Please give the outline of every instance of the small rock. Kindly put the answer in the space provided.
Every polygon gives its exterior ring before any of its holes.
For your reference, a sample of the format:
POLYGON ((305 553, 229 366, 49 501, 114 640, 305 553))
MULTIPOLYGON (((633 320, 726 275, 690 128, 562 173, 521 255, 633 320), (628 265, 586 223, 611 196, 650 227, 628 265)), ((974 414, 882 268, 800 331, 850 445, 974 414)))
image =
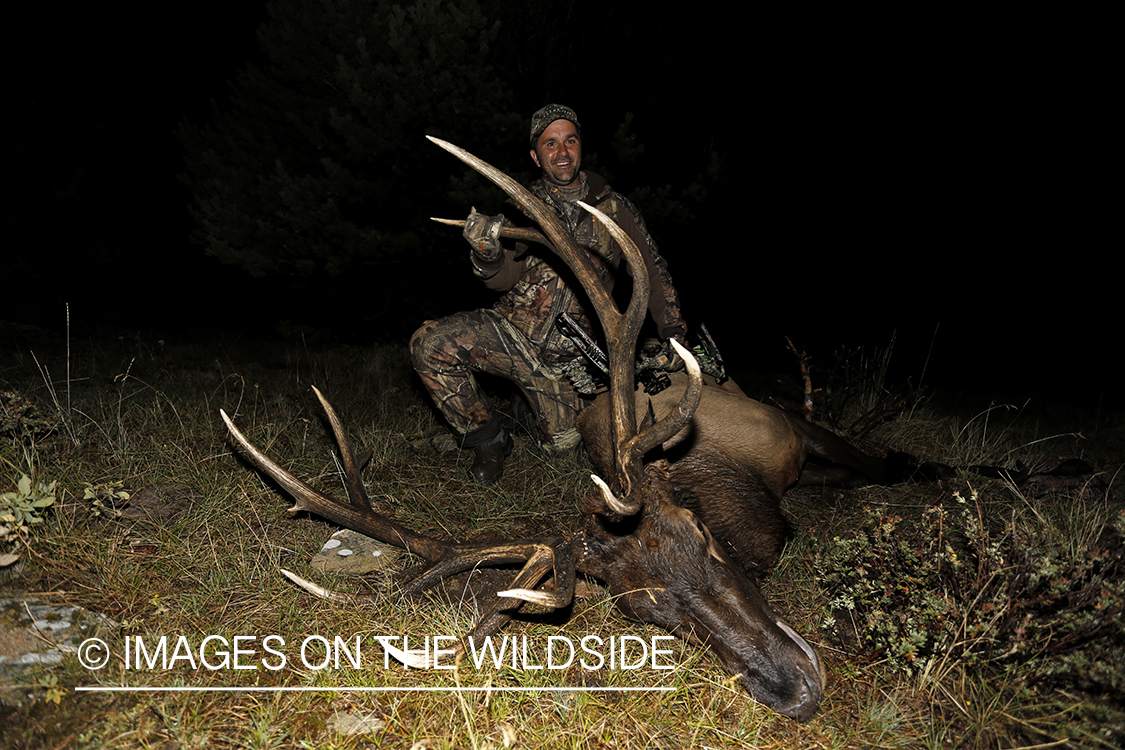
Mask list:
POLYGON ((110 619, 73 605, 55 604, 32 597, 0 598, 0 672, 61 662, 65 653, 75 653, 82 641, 98 633, 100 628, 116 626, 110 619))
POLYGON ((343 529, 333 534, 311 561, 312 568, 325 572, 359 575, 383 568, 392 563, 403 551, 348 529, 343 529))
POLYGON ((326 727, 331 731, 344 735, 362 735, 377 732, 385 728, 386 724, 384 720, 373 714, 350 713, 337 711, 326 721, 326 727))

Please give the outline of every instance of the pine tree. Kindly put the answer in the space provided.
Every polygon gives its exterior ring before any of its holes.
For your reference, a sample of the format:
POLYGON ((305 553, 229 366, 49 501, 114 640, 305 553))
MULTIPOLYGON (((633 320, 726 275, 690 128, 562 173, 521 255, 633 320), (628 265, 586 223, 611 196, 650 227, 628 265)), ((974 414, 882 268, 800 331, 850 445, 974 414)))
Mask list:
POLYGON ((511 111, 511 92, 500 83, 489 61, 489 47, 497 41, 499 25, 487 19, 476 0, 418 0, 403 6, 360 0, 274 0, 266 5, 271 18, 258 33, 265 63, 247 66, 231 85, 229 110, 215 109, 213 122, 206 125, 182 124, 178 134, 185 148, 187 171, 181 178, 193 194, 192 213, 197 223, 196 239, 212 255, 262 278, 290 278, 294 289, 314 287, 332 279, 337 285, 362 278, 375 283, 383 264, 431 254, 428 218, 444 209, 463 211, 484 184, 466 177, 467 169, 424 139, 424 134, 443 136, 483 155, 511 154, 514 159, 524 117, 511 111))

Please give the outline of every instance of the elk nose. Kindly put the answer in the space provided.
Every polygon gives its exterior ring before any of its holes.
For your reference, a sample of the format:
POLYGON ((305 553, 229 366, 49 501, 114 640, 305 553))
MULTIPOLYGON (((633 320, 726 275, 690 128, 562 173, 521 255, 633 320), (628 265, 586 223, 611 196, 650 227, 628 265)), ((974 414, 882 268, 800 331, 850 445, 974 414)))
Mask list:
POLYGON ((802 722, 809 720, 815 715, 823 696, 822 686, 818 674, 814 671, 801 670, 801 677, 793 701, 787 705, 777 707, 778 712, 802 722))

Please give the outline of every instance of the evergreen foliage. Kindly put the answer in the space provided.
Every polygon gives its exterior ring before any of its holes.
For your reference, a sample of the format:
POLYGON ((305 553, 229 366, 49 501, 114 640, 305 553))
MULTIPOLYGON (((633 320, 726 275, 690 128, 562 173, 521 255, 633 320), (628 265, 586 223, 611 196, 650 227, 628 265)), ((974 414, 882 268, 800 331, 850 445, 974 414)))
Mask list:
POLYGON ((684 155, 680 151, 684 122, 667 119, 668 88, 684 92, 683 70, 665 56, 639 58, 624 51, 622 41, 642 37, 645 49, 660 49, 667 30, 617 7, 580 9, 570 0, 548 0, 530 7, 490 0, 416 0, 400 5, 363 0, 270 0, 268 20, 259 31, 260 61, 246 66, 231 83, 227 102, 213 105, 209 123, 182 122, 177 133, 185 152, 186 169, 179 179, 190 192, 194 242, 219 262, 242 269, 261 282, 243 278, 225 298, 224 315, 283 331, 308 324, 338 334, 357 333, 402 339, 423 319, 489 303, 471 274, 456 230, 431 223, 428 217, 462 218, 470 207, 516 215, 498 189, 426 141, 425 134, 446 138, 478 154, 525 185, 536 176, 526 148, 528 115, 550 100, 576 107, 592 139, 584 150, 584 168, 597 172, 634 200, 673 266, 678 287, 694 287, 691 265, 674 261, 680 249, 698 243, 697 225, 712 220, 702 208, 720 173, 718 153, 684 155), (633 110, 661 136, 660 153, 651 159, 634 130, 633 110), (314 300, 295 308, 293 300, 314 300))
MULTIPOLYGON (((230 109, 215 111, 212 124, 182 124, 178 134, 185 147, 187 171, 181 178, 193 194, 192 212, 198 226, 196 237, 209 254, 261 277, 291 277, 298 288, 357 272, 372 271, 377 263, 426 253, 427 218, 449 203, 450 192, 469 177, 451 181, 445 175, 466 175, 463 168, 424 140, 426 134, 457 138, 462 146, 488 153, 510 152, 523 118, 511 111, 511 93, 498 80, 487 53, 500 31, 475 0, 418 0, 403 6, 359 0, 272 1, 267 4, 270 19, 258 33, 265 62, 245 68, 231 85, 230 109)), ((470 201, 458 195, 458 211, 470 201)))

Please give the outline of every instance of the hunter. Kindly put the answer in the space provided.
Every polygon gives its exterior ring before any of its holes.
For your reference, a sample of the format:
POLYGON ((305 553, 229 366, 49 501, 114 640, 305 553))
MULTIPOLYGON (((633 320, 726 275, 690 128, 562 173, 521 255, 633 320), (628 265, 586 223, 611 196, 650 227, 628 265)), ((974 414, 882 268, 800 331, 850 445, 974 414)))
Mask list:
MULTIPOLYGON (((472 210, 462 232, 471 247, 470 257, 474 274, 502 297, 490 308, 453 314, 436 321, 426 321, 413 335, 410 345, 414 366, 438 408, 463 446, 475 450, 471 476, 480 483, 493 483, 501 477, 505 459, 512 450, 512 440, 474 376, 475 371, 501 376, 517 384, 531 407, 540 445, 548 455, 561 456, 577 450, 581 439, 575 426, 577 414, 590 400, 574 386, 584 380, 586 362, 572 336, 560 322, 565 313, 590 337, 596 338, 588 302, 563 262, 547 248, 516 243, 506 248, 499 239, 499 230, 508 221, 503 215, 485 216, 472 210)), ((530 131, 530 156, 543 175, 530 185, 530 190, 559 216, 579 245, 586 248, 611 294, 621 269, 622 249, 577 201, 582 201, 605 212, 633 239, 644 257, 651 288, 648 309, 661 341, 684 337, 687 330, 665 260, 660 256, 637 208, 596 173, 581 171, 582 141, 578 118, 571 108, 551 103, 533 114, 530 131)))

